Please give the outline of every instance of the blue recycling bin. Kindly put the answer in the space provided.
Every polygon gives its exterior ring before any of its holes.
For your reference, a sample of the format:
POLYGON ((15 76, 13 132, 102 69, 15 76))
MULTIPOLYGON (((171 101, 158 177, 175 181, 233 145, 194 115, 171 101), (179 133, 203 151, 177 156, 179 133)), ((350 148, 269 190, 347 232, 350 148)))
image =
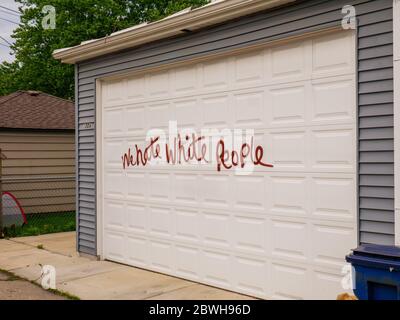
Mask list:
POLYGON ((346 261, 353 265, 355 272, 355 285, 354 294, 361 300, 400 300, 400 247, 379 245, 367 245, 361 245, 346 257, 346 261))

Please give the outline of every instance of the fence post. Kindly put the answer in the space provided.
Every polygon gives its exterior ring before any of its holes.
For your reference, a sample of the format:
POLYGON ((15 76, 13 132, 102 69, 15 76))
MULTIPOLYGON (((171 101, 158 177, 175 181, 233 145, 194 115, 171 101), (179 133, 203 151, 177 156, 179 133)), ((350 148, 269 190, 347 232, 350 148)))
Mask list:
POLYGON ((2 152, 0 147, 0 239, 4 237, 3 230, 3 212, 2 193, 3 195, 2 186, 2 160, 6 159, 5 154, 4 156, 2 152))

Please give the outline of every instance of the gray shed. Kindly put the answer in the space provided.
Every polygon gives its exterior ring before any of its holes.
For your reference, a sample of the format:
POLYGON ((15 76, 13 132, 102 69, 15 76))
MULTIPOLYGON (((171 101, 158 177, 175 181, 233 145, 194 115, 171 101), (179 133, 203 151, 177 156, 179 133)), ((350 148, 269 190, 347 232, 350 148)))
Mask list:
POLYGON ((398 244, 400 240, 395 216, 399 179, 395 165, 400 159, 393 146, 400 144, 400 112, 394 88, 398 74, 399 44, 393 41, 399 37, 400 8, 394 0, 311 0, 307 1, 275 0, 228 0, 215 2, 197 9, 184 11, 157 22, 136 26, 74 47, 57 50, 53 57, 76 66, 76 92, 78 213, 77 248, 79 252, 263 298, 334 298, 343 291, 342 282, 345 255, 359 243, 398 244))

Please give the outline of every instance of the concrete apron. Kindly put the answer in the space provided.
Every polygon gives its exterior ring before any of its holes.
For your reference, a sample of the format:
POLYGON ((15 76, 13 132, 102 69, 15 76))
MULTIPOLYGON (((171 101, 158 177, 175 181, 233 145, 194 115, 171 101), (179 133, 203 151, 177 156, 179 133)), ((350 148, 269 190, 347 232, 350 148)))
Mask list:
POLYGON ((188 299, 199 300, 216 299, 245 300, 253 298, 242 295, 173 277, 108 261, 95 261, 87 257, 79 256, 75 250, 75 232, 61 233, 30 237, 15 238, 7 240, 0 240, 0 269, 6 270, 29 280, 41 283, 42 266, 47 265, 54 266, 56 271, 56 288, 67 293, 77 296, 82 299, 164 299, 172 299, 183 300, 188 299))

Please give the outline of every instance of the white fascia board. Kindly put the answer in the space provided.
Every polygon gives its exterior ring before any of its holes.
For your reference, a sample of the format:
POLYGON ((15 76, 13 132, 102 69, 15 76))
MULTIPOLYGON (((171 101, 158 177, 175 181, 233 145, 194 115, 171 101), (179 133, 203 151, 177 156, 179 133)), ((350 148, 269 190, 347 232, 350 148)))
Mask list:
POLYGON ((393 28, 394 68, 394 162, 395 184, 395 244, 400 247, 400 0, 393 0, 393 28))
POLYGON ((145 44, 151 42, 178 35, 183 33, 183 30, 195 30, 227 21, 236 18, 296 1, 297 0, 227 0, 212 3, 185 13, 164 19, 135 28, 128 28, 106 37, 88 41, 74 47, 55 50, 53 53, 54 58, 60 60, 64 63, 72 64, 99 56, 145 44))

